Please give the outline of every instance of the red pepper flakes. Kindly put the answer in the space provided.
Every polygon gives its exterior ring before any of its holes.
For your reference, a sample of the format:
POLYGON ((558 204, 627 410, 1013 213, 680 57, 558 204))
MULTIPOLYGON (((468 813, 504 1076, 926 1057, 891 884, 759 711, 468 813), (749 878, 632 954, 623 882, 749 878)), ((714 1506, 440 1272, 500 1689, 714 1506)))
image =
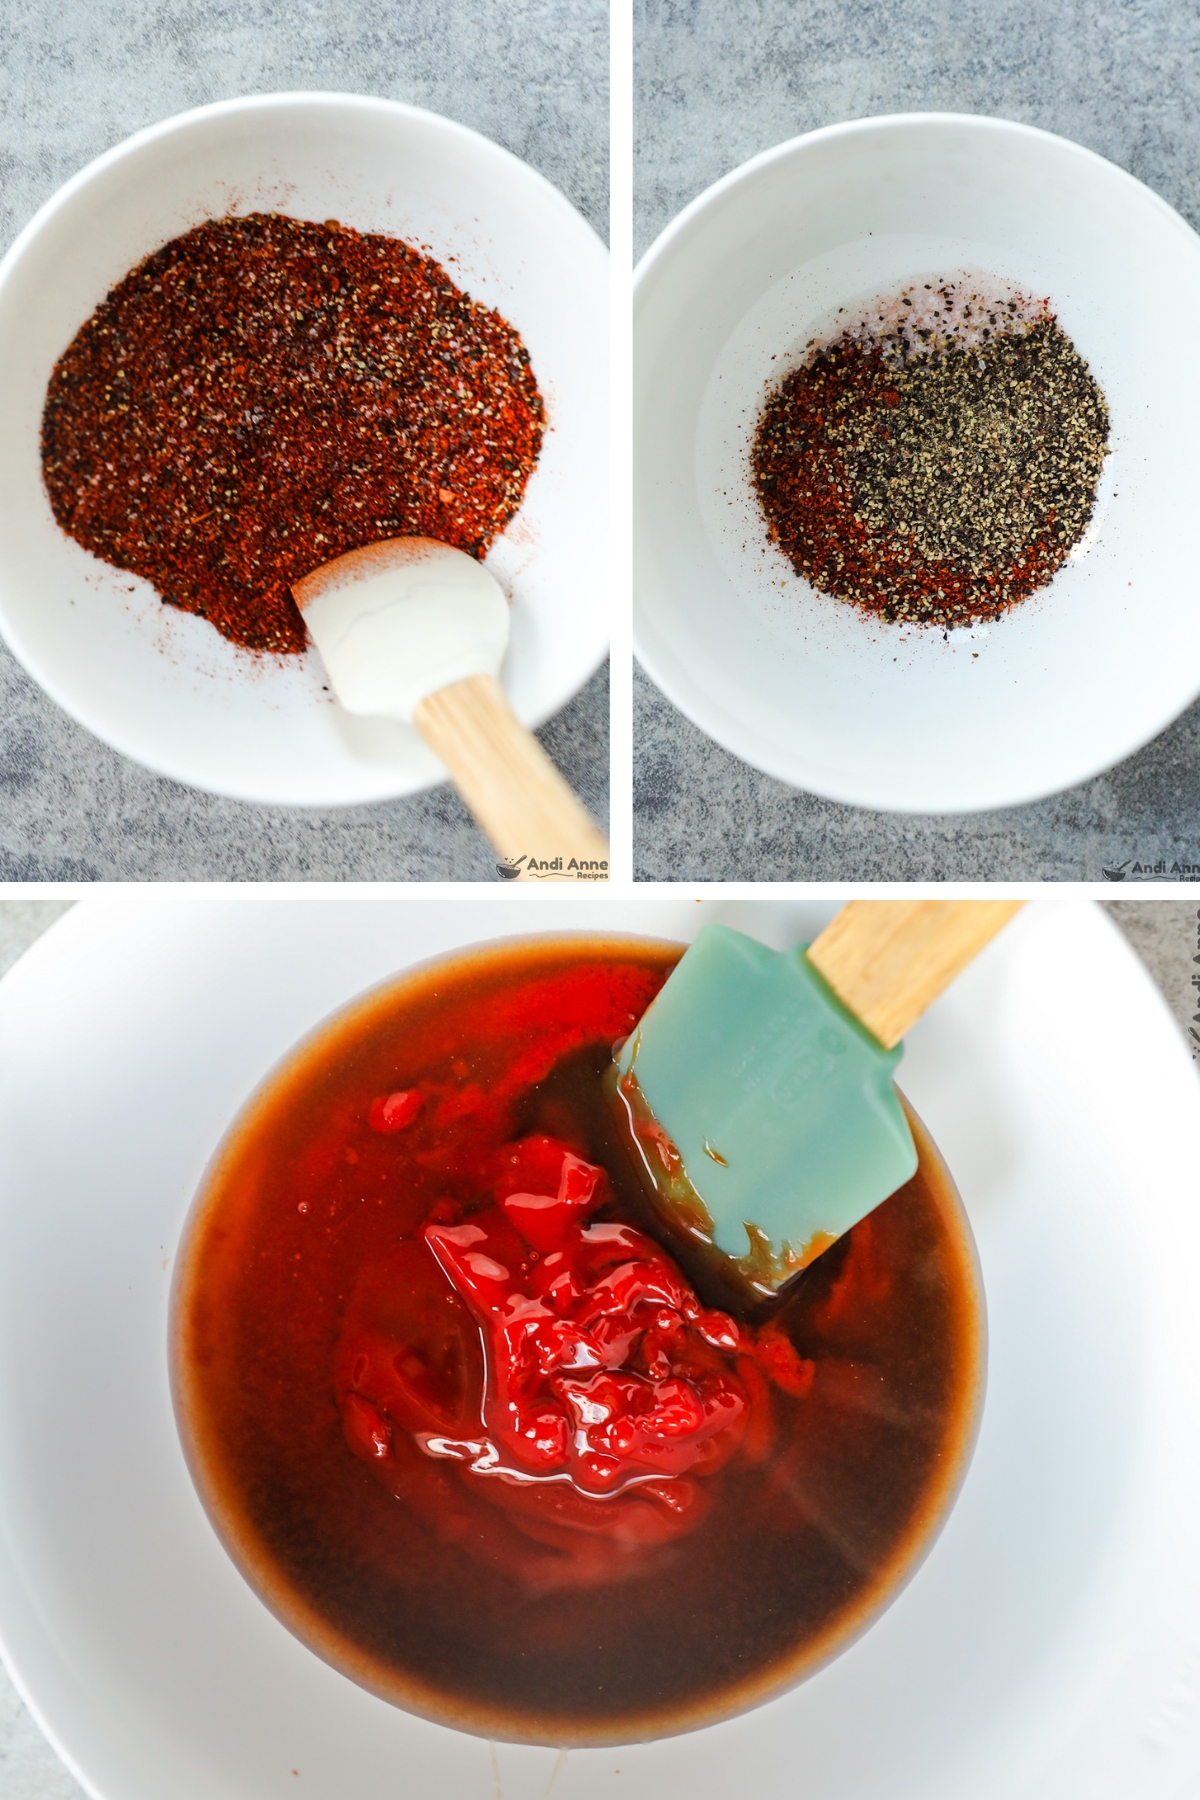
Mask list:
POLYGON ((297 654, 306 648, 306 631, 289 589, 292 581, 351 549, 390 537, 425 534, 481 558, 518 509, 544 437, 544 408, 527 352, 511 325, 461 292, 438 263, 398 240, 271 214, 209 220, 160 249, 122 279, 81 329, 52 372, 42 422, 43 475, 61 529, 103 560, 149 579, 166 602, 207 619, 225 636, 250 651, 297 654))
POLYGON ((415 1121, 422 1108, 424 1097, 418 1089, 396 1091, 373 1099, 368 1110, 368 1125, 374 1131, 387 1134, 403 1130, 415 1121))

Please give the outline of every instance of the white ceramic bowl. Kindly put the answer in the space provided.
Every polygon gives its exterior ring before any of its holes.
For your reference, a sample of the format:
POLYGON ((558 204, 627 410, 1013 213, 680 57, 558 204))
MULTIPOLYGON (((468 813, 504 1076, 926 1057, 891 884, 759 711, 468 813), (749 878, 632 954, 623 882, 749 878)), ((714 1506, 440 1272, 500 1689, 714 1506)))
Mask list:
POLYGON ((931 814, 1015 805, 1080 782, 1130 754, 1167 725, 1200 692, 1200 581, 1193 534, 1200 409, 1200 239, 1161 199, 1112 164, 1065 140, 1004 120, 916 113, 820 129, 755 158, 701 195, 665 231, 638 267, 635 309, 636 647, 650 674, 675 704, 726 748, 770 774, 839 802, 931 814), (1112 434, 1092 527, 1053 583, 995 624, 941 635, 868 619, 797 578, 782 552, 770 546, 749 483, 748 453, 765 389, 838 312, 921 275, 961 268, 1003 276, 1050 301, 1108 397, 1112 434))
POLYGON ((190 1481, 175 1428, 167 1372, 168 1301, 175 1248, 197 1181, 234 1114, 268 1069, 321 1018, 396 968, 490 936, 541 930, 633 931, 685 939, 716 917, 780 947, 815 933, 831 910, 808 902, 529 896, 507 888, 485 899, 169 894, 147 888, 89 898, 53 927, 0 985, 0 1644, 21 1691, 89 1792, 103 1800, 524 1800, 1109 1800, 1180 1800, 1200 1787, 1200 1720, 1194 1675, 1200 1599, 1200 1316, 1194 1300, 1200 1229, 1194 1198, 1200 1091, 1178 1032, 1140 965, 1101 910, 1065 896, 1038 904, 1009 926, 909 1035, 903 1084, 955 1172, 979 1248, 989 1316, 988 1393, 974 1459, 949 1523, 907 1588, 869 1631, 812 1679, 765 1707, 686 1736, 617 1749, 555 1751, 483 1741, 389 1707, 318 1660, 261 1605, 221 1547, 190 1481), (1080 1031, 1080 1011, 1099 986, 1105 994, 1104 1035, 1080 1031))
POLYGON ((46 387, 54 363, 110 288, 144 256, 207 217, 268 209, 397 236, 427 248, 471 296, 500 311, 523 336, 551 424, 522 508, 486 559, 512 601, 512 640, 501 677, 520 718, 532 727, 560 708, 598 667, 607 643, 607 259, 598 237, 558 191, 514 156, 457 123, 395 102, 336 94, 286 94, 234 100, 198 109, 143 131, 96 160, 59 191, 21 233, 0 268, 0 630, 23 664, 61 706, 112 746, 160 773, 227 796, 264 802, 322 805, 368 801, 412 792, 445 777, 441 764, 407 725, 349 717, 323 692, 320 660, 255 658, 233 646, 204 621, 163 605, 147 582, 104 565, 59 531, 41 482, 38 434, 46 387))

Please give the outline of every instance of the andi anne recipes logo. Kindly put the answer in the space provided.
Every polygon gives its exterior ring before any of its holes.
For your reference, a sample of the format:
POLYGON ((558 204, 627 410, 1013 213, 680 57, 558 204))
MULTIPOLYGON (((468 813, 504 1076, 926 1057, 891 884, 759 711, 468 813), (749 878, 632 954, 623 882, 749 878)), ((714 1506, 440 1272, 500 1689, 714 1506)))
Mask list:
POLYGON ((562 856, 540 860, 535 856, 522 855, 515 858, 504 858, 496 863, 497 872, 504 880, 515 880, 524 873, 525 879, 548 880, 570 880, 607 882, 609 878, 609 866, 607 860, 566 859, 562 856))
POLYGON ((1118 864, 1102 865, 1102 872, 1105 879, 1110 881, 1137 880, 1200 881, 1200 862, 1173 861, 1168 864, 1166 858, 1160 858, 1153 864, 1130 858, 1118 864))

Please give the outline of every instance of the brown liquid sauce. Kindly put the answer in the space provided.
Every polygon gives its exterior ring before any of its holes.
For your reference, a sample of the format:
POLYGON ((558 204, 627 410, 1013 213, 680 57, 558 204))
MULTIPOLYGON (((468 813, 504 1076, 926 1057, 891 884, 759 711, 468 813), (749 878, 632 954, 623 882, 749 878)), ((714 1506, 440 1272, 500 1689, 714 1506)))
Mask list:
MULTIPOLYGON (((639 1543, 547 1529, 497 1505, 519 1490, 422 1451, 404 1430, 378 1469, 349 1448, 335 1367, 362 1311, 387 1312, 386 1329, 443 1345, 440 1379, 469 1403, 483 1351, 444 1348, 472 1341, 470 1315, 440 1276, 410 1288, 406 1271, 425 1268, 428 1217, 488 1218, 494 1161, 505 1145, 543 1133, 604 1170, 594 1223, 657 1229, 599 1085, 611 1054, 682 954, 680 947, 640 939, 542 938, 487 946, 429 966, 362 1000, 317 1032, 265 1083, 227 1139, 188 1220, 174 1294, 172 1362, 177 1415, 193 1476, 226 1548, 263 1599, 314 1651, 374 1692, 405 1708, 479 1734, 560 1745, 629 1741, 688 1729, 757 1703, 815 1669, 868 1622, 913 1569, 955 1494, 970 1451, 982 1382, 982 1312, 972 1246, 951 1182, 919 1124, 917 1176, 804 1272, 769 1317, 739 1319, 745 1344, 765 1325, 785 1330, 792 1368, 813 1366, 802 1398, 729 1356, 729 1380, 756 1396, 750 1427, 726 1461, 675 1486, 700 1498, 692 1521, 639 1543), (421 1112, 401 1130, 371 1129, 371 1101, 420 1088, 421 1112)), ((702 1307, 737 1310, 710 1270, 685 1269, 702 1307)), ((629 1506, 628 1494, 584 1508, 629 1506)))

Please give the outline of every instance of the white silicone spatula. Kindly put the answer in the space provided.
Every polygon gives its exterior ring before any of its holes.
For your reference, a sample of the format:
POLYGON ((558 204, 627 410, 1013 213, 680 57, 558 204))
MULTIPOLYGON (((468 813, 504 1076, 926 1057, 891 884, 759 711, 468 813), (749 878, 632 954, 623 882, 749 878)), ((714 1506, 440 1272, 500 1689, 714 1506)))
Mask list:
POLYGON ((456 788, 502 858, 502 872, 523 879, 607 879, 609 850, 604 838, 536 740, 514 716, 497 678, 509 637, 509 606, 492 574, 468 554, 431 539, 411 537, 389 540, 346 553, 294 583, 291 588, 340 704, 351 713, 396 718, 412 724, 447 767, 456 788))

